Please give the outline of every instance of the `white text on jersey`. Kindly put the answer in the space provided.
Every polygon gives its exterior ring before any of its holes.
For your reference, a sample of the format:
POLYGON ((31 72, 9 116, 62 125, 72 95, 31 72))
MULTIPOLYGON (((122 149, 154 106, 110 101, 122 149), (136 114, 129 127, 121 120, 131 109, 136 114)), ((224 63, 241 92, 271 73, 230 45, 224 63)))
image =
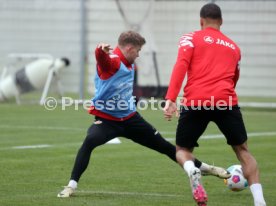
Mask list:
POLYGON ((235 50, 235 46, 232 44, 226 41, 219 39, 217 39, 216 44, 222 45, 230 48, 234 50, 235 50))
POLYGON ((184 35, 180 38, 179 47, 187 46, 194 47, 194 46, 191 40, 193 39, 192 35, 188 34, 186 35, 184 35))

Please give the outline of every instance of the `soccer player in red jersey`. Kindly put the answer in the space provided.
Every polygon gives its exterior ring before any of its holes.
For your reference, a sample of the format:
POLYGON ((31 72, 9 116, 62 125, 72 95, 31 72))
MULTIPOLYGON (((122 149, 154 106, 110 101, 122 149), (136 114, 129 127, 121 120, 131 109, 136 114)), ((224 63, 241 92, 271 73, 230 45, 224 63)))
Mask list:
MULTIPOLYGON (((92 151, 97 147, 104 144, 115 137, 125 137, 141 145, 166 155, 175 162, 177 162, 175 154, 176 150, 175 146, 163 138, 160 133, 137 112, 132 96, 134 76, 134 61, 139 55, 140 50, 145 43, 145 39, 138 33, 132 31, 128 31, 122 33, 119 37, 117 46, 111 54, 112 47, 108 44, 104 43, 99 44, 95 51, 95 55, 97 62, 97 71, 95 77, 95 96, 92 100, 92 104, 89 113, 95 116, 95 120, 88 130, 87 135, 77 154, 68 185, 58 194, 58 197, 70 197, 74 192, 81 176, 88 166, 92 151)), ((195 165, 208 175, 213 175, 222 178, 228 178, 229 174, 225 169, 207 164, 195 159, 195 165)))
POLYGON ((176 138, 176 155, 178 163, 182 166, 189 176, 191 184, 193 196, 198 205, 207 205, 207 195, 200 180, 201 176, 200 172, 194 165, 193 149, 198 146, 198 140, 205 130, 210 121, 215 122, 226 138, 229 145, 231 145, 242 167, 243 173, 249 184, 254 200, 255 206, 264 206, 266 205, 263 195, 262 187, 259 180, 259 172, 255 158, 250 154, 247 144, 247 135, 243 120, 238 103, 238 99, 235 91, 235 87, 239 76, 239 64, 241 56, 239 47, 219 30, 222 23, 222 17, 220 7, 213 3, 208 3, 201 8, 200 15, 200 20, 201 30, 183 35, 180 39, 177 59, 173 69, 166 97, 166 104, 164 108, 164 115, 166 119, 170 120, 177 109, 175 102, 181 88, 185 76, 187 73, 187 82, 184 88, 184 98, 182 102, 178 124, 176 138))

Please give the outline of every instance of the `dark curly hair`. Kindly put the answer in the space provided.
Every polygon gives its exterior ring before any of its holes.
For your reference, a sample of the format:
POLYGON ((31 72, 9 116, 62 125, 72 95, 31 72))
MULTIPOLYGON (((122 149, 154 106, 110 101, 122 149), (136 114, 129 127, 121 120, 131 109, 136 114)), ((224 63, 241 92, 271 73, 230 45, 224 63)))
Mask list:
POLYGON ((222 19, 222 17, 221 10, 219 6, 213 3, 209 3, 205 5, 201 8, 200 13, 200 17, 203 18, 218 19, 222 19))

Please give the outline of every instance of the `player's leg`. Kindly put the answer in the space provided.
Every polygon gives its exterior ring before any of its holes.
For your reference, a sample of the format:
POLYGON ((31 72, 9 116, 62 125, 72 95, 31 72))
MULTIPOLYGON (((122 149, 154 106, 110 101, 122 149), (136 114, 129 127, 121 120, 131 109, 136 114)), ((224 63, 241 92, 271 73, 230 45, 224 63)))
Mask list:
POLYGON ((198 146, 197 140, 198 140, 205 130, 210 120, 205 115, 204 111, 198 110, 193 110, 190 108, 182 108, 178 122, 176 136, 176 157, 179 164, 183 167, 187 174, 189 178, 193 196, 194 199, 198 205, 206 205, 207 199, 207 195, 205 191, 201 182, 201 171, 197 168, 195 166, 193 162, 194 157, 192 152, 194 148, 198 146))
MULTIPOLYGON (((125 136, 130 139, 139 144, 154 150, 162 154, 166 155, 171 159, 176 162, 176 150, 175 146, 168 141, 164 139, 158 131, 141 116, 138 113, 130 119, 125 122, 125 130, 126 128, 125 136)), ((195 164, 199 167, 201 166, 201 162, 199 160, 195 160, 195 164)))
POLYGON ((240 162, 242 167, 243 173, 245 177, 248 181, 254 200, 254 202, 255 206, 265 206, 266 204, 263 196, 263 192, 262 187, 260 183, 259 176, 259 171, 256 160, 248 150, 248 147, 246 141, 244 144, 232 146, 233 149, 236 154, 236 155, 240 162))
POLYGON ((77 187, 77 184, 81 176, 86 169, 89 163, 90 157, 93 150, 97 147, 104 144, 115 137, 119 135, 120 131, 120 128, 113 125, 110 125, 110 121, 109 121, 102 119, 97 119, 91 126, 88 130, 87 135, 82 145, 79 150, 75 159, 75 162, 71 173, 71 177, 67 187, 65 187, 63 191, 61 191, 58 195, 58 197, 68 197, 72 195, 74 191, 77 187))
MULTIPOLYGON (((174 145, 164 139, 158 131, 138 114, 137 114, 128 121, 126 121, 126 137, 127 137, 137 143, 149 148, 166 155, 171 159, 176 162, 176 149, 174 145)), ((223 168, 212 165, 209 165, 195 158, 194 159, 194 163, 196 167, 200 168, 203 175, 209 175, 216 176, 220 178, 229 178, 230 174, 223 168)))
POLYGON ((248 181, 254 200, 256 206, 266 206, 264 199, 261 185, 259 179, 259 171, 256 160, 249 151, 247 143, 247 135, 242 116, 239 107, 236 106, 229 110, 217 112, 217 116, 215 121, 219 128, 225 136, 229 145, 231 145, 242 167, 243 173, 245 177, 248 181))
POLYGON ((78 152, 72 172, 71 177, 71 179, 73 179, 78 182, 81 175, 87 167, 89 162, 92 151, 97 147, 104 144, 119 135, 119 129, 110 125, 107 120, 101 119, 97 119, 94 123, 88 130, 87 135, 83 143, 78 152))

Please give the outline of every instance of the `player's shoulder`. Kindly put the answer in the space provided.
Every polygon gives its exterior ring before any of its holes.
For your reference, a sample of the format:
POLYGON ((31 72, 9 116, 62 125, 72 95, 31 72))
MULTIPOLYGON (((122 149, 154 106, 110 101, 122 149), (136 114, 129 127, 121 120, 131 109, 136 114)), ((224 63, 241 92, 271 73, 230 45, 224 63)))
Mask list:
POLYGON ((222 36, 223 37, 222 39, 218 39, 217 42, 217 44, 220 44, 225 45, 232 48, 233 49, 234 49, 240 53, 240 49, 237 43, 229 37, 226 35, 222 33, 221 32, 222 36), (223 42, 223 39, 224 38, 225 39, 223 42))
POLYGON ((119 55, 114 53, 110 53, 109 56, 110 60, 114 66, 115 67, 117 68, 117 66, 118 68, 121 62, 121 59, 119 55))
POLYGON ((183 34, 180 38, 180 41, 183 40, 187 39, 192 40, 193 40, 193 39, 196 35, 197 31, 193 31, 195 32, 191 32, 183 34))
POLYGON ((189 32, 191 33, 186 33, 181 36, 179 40, 179 47, 186 46, 194 47, 193 40, 194 40, 195 32, 189 32))

